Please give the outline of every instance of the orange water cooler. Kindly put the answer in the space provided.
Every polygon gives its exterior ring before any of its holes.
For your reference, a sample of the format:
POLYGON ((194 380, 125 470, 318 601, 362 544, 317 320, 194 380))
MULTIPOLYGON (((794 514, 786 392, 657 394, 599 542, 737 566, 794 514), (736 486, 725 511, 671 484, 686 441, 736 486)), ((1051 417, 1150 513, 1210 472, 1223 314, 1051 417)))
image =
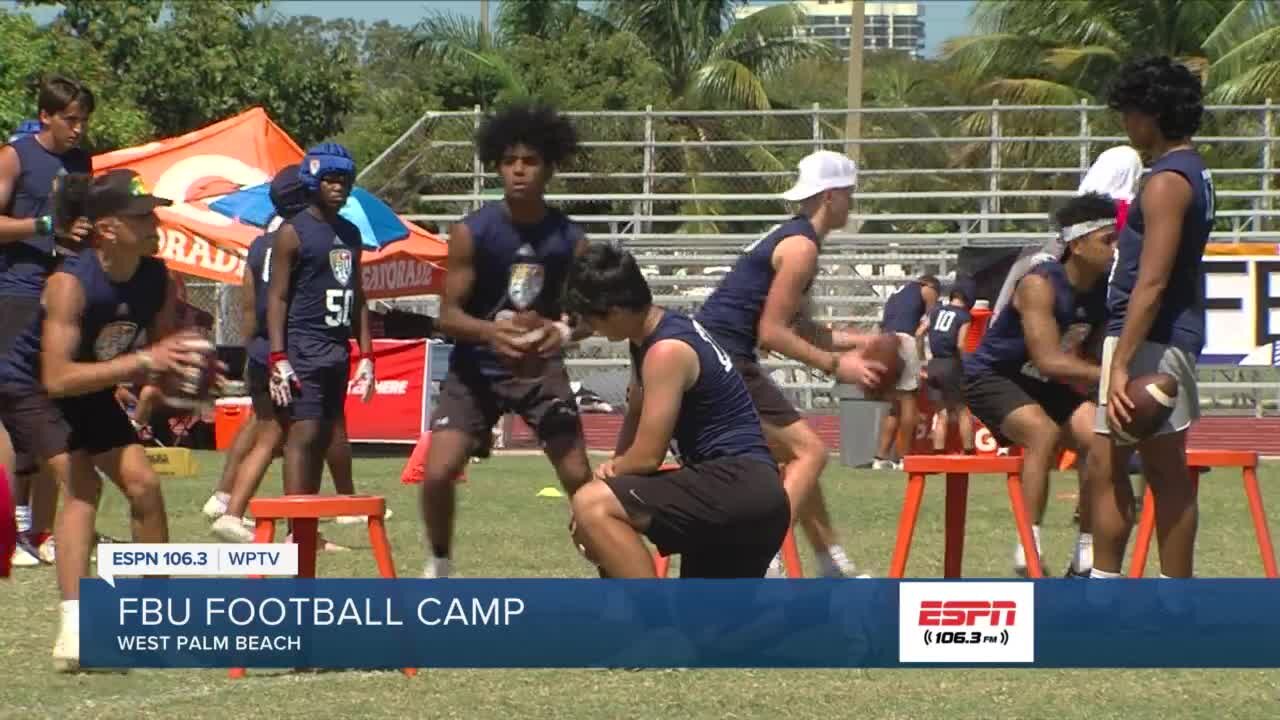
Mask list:
POLYGON ((252 414, 251 399, 246 397, 217 398, 215 405, 215 446, 217 450, 223 451, 229 448, 239 430, 252 414))

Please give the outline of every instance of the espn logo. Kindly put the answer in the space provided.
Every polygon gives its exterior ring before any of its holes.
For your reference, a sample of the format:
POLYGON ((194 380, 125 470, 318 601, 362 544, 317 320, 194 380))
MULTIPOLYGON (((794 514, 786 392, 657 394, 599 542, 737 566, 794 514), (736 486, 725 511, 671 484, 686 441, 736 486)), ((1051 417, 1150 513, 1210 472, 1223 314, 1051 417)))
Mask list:
POLYGON ((980 618, 989 621, 983 624, 992 627, 1002 625, 1010 626, 1015 625, 1017 602, 1009 600, 979 600, 973 601, 955 600, 951 601, 927 600, 921 602, 918 624, 924 627, 976 626, 980 618))
POLYGON ((1034 585, 1029 582, 907 582, 899 585, 899 663, 1029 663, 1034 661, 1034 585))

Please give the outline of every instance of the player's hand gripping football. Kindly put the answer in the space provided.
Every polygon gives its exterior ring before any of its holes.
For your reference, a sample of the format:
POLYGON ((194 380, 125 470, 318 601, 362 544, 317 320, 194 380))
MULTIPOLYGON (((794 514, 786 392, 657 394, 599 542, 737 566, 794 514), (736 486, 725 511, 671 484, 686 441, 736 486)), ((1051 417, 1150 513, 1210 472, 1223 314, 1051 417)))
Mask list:
POLYGON ((356 382, 361 394, 360 396, 363 403, 368 403, 374 394, 375 390, 375 372, 373 360, 368 357, 363 357, 358 361, 355 377, 356 382))
POLYGON ((190 345, 203 339, 198 333, 184 330, 173 334, 148 347, 145 352, 149 357, 149 368, 152 373, 167 373, 171 372, 188 373, 201 373, 209 357, 192 349, 190 345))
POLYGON ((1134 408, 1134 402, 1127 396, 1126 389, 1130 380, 1129 374, 1126 367, 1113 363, 1113 367, 1107 381, 1107 412, 1108 426, 1113 430, 1119 430, 1132 421, 1131 412, 1134 408))
POLYGON ((529 330, 516 324, 513 316, 501 315, 493 321, 493 330, 490 342, 494 350, 501 356, 511 360, 521 360, 530 352, 532 346, 522 337, 528 334, 529 330))
POLYGON ((853 384, 866 388, 876 388, 880 383, 881 376, 887 369, 882 363, 866 359, 859 351, 851 351, 840 354, 836 366, 834 375, 839 383, 853 384))
POLYGON ((292 405, 293 393, 301 389, 300 383, 287 357, 287 353, 281 352, 271 353, 271 374, 269 384, 269 392, 275 404, 282 407, 292 405))

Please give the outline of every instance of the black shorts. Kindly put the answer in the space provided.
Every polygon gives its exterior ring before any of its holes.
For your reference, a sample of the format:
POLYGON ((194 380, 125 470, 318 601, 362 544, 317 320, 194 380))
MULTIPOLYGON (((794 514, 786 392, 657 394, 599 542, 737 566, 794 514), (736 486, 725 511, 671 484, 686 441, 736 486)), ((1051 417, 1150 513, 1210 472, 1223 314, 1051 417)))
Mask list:
POLYGON ((118 404, 112 391, 100 391, 88 395, 54 400, 41 391, 23 386, 0 386, 0 417, 9 433, 16 452, 44 460, 69 452, 82 451, 95 455, 139 442, 136 431, 123 408, 118 404))
POLYGON ((567 435, 582 439, 582 429, 577 405, 563 361, 559 358, 546 360, 541 375, 534 377, 489 378, 468 367, 451 367, 440 389, 438 401, 432 415, 432 432, 455 430, 465 432, 473 438, 472 456, 482 458, 490 456, 492 441, 492 428, 504 413, 517 413, 535 433, 540 443, 545 447, 553 441, 567 435))
POLYGON ((343 415, 348 385, 349 363, 344 363, 318 366, 301 366, 291 363, 301 389, 295 388, 295 394, 290 409, 291 419, 296 421, 307 420, 336 420, 343 415))
POLYGON ((762 578, 790 527, 790 508, 777 467, 771 462, 755 458, 725 457, 674 470, 648 475, 621 475, 605 481, 629 514, 649 514, 653 520, 645 533, 663 555, 681 554, 681 578, 762 578))
POLYGON ((929 399, 935 408, 954 409, 963 405, 965 401, 965 387, 962 363, 959 357, 932 358, 927 365, 927 391, 929 399))
POLYGON ((753 403, 763 423, 782 428, 804 419, 782 390, 769 376, 756 359, 734 357, 732 363, 743 379, 753 403))
POLYGON ((0 357, 7 353, 14 340, 23 333, 28 330, 40 312, 41 302, 39 297, 9 296, 0 296, 4 309, 0 316, 0 357))
POLYGON ((254 415, 259 418, 269 418, 275 416, 279 410, 272 399, 269 386, 270 372, 266 366, 252 359, 247 359, 245 367, 245 380, 254 415))
POLYGON ((1020 374, 1011 376, 991 373, 985 373, 966 377, 965 398, 971 412, 986 426, 1001 445, 1013 445, 1011 441, 1000 433, 999 428, 1004 419, 1015 410, 1023 406, 1033 404, 1039 405, 1048 417, 1059 426, 1066 424, 1072 415, 1087 400, 1069 387, 1062 384, 1037 380, 1020 374))

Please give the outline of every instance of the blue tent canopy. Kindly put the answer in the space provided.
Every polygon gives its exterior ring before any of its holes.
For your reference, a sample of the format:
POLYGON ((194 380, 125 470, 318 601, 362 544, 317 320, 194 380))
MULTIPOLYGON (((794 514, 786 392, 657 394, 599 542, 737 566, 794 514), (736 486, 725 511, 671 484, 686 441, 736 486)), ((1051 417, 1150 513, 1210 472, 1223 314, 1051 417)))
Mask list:
MULTIPOLYGON (((356 187, 340 212, 341 216, 353 223, 360 231, 364 248, 379 249, 391 243, 408 237, 409 230, 390 207, 363 188, 356 187)), ((269 183, 246 188, 226 196, 210 204, 211 209, 234 219, 263 228, 267 227, 275 216, 275 210, 269 196, 269 183)))

